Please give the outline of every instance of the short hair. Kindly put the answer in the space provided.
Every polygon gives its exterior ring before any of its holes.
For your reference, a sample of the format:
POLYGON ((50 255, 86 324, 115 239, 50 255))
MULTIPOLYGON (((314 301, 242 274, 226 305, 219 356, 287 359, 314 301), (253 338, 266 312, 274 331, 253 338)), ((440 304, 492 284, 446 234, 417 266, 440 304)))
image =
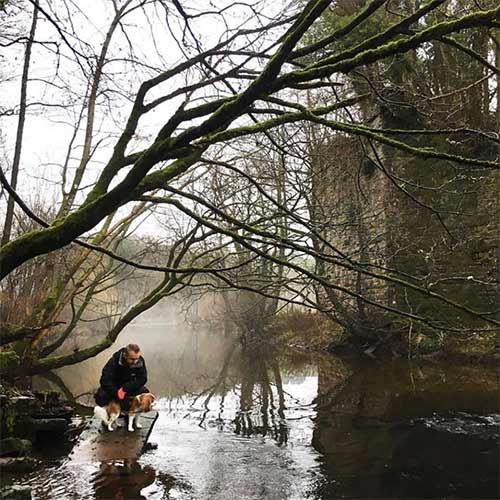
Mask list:
POLYGON ((127 353, 133 352, 138 353, 140 352, 140 348, 137 344, 133 344, 131 343, 126 346, 127 353))

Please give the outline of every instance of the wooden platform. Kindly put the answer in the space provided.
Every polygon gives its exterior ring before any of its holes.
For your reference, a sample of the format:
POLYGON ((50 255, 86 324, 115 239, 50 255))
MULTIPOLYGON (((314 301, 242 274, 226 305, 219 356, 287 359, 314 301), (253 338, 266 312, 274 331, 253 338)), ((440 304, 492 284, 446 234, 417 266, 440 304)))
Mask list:
POLYGON ((110 432, 103 426, 101 421, 95 417, 92 419, 87 428, 83 431, 69 456, 69 460, 75 463, 83 463, 106 462, 117 460, 129 460, 138 458, 143 451, 156 421, 158 417, 158 412, 152 411, 141 415, 140 422, 143 427, 130 432, 127 430, 126 419, 120 417, 117 422, 123 425, 110 432))

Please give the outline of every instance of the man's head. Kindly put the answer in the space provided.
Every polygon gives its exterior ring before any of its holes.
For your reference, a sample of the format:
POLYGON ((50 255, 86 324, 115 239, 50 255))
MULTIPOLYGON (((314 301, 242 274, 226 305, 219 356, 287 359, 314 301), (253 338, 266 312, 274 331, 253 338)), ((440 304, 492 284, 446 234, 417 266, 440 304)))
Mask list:
POLYGON ((139 346, 136 344, 128 344, 126 347, 125 359, 128 365, 132 367, 133 366, 138 362, 141 356, 139 346))

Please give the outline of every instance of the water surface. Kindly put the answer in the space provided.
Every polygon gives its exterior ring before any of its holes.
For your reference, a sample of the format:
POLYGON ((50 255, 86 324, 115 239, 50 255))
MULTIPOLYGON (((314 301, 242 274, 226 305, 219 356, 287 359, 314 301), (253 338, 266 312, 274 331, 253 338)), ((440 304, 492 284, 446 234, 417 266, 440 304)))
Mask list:
MULTIPOLYGON (((158 445, 134 463, 72 464, 55 445, 43 469, 16 480, 34 487, 34 497, 41 499, 80 498, 277 499, 380 498, 498 498, 498 440, 499 436, 498 381, 496 371, 491 368, 432 362, 349 360, 329 356, 306 354, 259 345, 242 351, 240 345, 208 335, 198 335, 173 349, 163 350, 153 346, 144 350, 150 373, 149 385, 159 398, 157 408, 160 414, 150 440, 158 445)), ((79 394, 82 402, 98 380, 99 363, 58 371, 67 393, 79 394), (85 368, 86 377, 77 376, 85 368)))

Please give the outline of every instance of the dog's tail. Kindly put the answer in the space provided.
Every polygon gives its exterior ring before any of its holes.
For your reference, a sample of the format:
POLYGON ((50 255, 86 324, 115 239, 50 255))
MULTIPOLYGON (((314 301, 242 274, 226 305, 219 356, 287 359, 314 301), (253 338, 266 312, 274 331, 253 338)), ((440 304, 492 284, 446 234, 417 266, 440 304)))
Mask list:
POLYGON ((97 405, 94 409, 94 414, 97 418, 101 419, 104 423, 108 424, 109 423, 109 419, 107 410, 105 408, 98 406, 97 405))

